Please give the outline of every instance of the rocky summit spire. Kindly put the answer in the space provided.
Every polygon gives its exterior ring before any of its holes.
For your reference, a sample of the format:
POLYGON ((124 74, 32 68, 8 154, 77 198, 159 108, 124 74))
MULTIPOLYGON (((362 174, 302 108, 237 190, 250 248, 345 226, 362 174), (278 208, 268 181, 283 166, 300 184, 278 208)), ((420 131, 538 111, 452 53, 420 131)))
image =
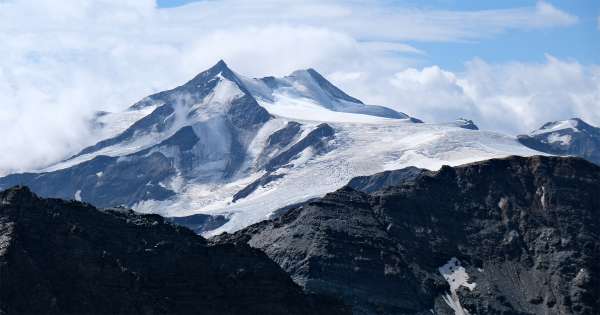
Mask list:
POLYGON ((36 197, 27 186, 15 186, 4 191, 0 192, 0 204, 11 204, 14 202, 20 202, 22 203, 31 200, 35 199, 36 197))
POLYGON ((246 92, 244 87, 241 81, 225 62, 221 59, 214 65, 210 68, 202 72, 197 75, 191 80, 182 86, 197 86, 213 79, 219 75, 227 79, 236 83, 240 88, 246 92))

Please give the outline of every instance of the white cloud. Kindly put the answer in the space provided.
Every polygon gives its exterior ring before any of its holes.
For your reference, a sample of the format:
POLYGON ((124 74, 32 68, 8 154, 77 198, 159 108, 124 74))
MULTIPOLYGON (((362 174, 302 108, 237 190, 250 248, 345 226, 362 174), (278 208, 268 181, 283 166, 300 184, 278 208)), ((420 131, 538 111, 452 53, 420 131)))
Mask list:
MULTIPOLYGON (((122 109, 148 94, 178 85, 223 57, 237 72, 250 75, 283 75, 299 68, 314 67, 338 80, 368 100, 386 102, 396 100, 396 94, 371 95, 365 87, 357 87, 352 83, 367 78, 384 78, 382 86, 388 85, 389 77, 426 57, 426 53, 401 41, 407 40, 428 41, 459 41, 479 39, 510 30, 566 26, 576 22, 577 18, 543 2, 531 7, 467 12, 393 7, 386 1, 321 1, 261 0, 252 2, 240 0, 205 1, 171 9, 157 9, 154 0, 87 0, 73 1, 41 0, 35 1, 9 0, 0 2, 0 84, 0 132, 3 136, 0 146, 0 173, 5 169, 22 170, 43 165, 61 158, 96 140, 87 130, 84 120, 100 109, 109 110, 122 109)), ((446 73, 438 68, 427 80, 443 86, 446 73)), ((450 89, 440 94, 458 107, 457 92, 450 89)), ((374 80, 367 85, 378 85, 380 81, 374 80)), ((408 107, 405 112, 420 114, 408 107)))
POLYGON ((544 63, 519 63, 491 64, 479 59, 468 62, 463 73, 453 73, 434 66, 417 69, 411 68, 398 72, 387 82, 381 81, 376 85, 365 85, 374 78, 362 77, 341 78, 336 81, 342 85, 357 91, 359 96, 378 95, 374 101, 394 107, 430 122, 440 122, 462 116, 473 119, 482 127, 486 129, 503 131, 511 134, 528 132, 549 121, 578 117, 600 126, 600 66, 585 67, 577 62, 560 60, 548 55, 544 63))
POLYGON ((411 40, 424 41, 459 41, 477 39, 512 30, 567 26, 577 23, 578 18, 540 0, 535 6, 504 9, 473 11, 452 11, 401 7, 388 1, 372 0, 368 1, 310 0, 303 1, 283 0, 265 0, 249 2, 242 0, 225 0, 200 2, 187 5, 184 9, 173 9, 179 20, 194 24, 212 28, 230 28, 241 23, 255 25, 281 24, 308 25, 323 27, 350 34, 355 38, 366 38, 384 41, 411 40))
POLYGON ((545 27, 554 25, 559 26, 568 26, 577 23, 578 18, 565 12, 558 9, 550 4, 543 1, 538 1, 536 5, 535 14, 533 20, 529 21, 530 25, 536 27, 545 27))

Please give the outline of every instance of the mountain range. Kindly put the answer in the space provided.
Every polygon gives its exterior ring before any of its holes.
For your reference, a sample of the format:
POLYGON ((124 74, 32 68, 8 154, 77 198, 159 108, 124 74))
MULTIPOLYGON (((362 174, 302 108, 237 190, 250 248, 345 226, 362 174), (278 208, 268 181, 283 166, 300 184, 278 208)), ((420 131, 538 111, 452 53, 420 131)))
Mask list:
POLYGON ((98 112, 89 125, 102 140, 46 168, 0 177, 0 314, 40 313, 165 314, 409 314, 413 315, 526 314, 599 314, 600 306, 600 129, 576 118, 548 123, 528 134, 515 137, 484 130, 467 118, 449 118, 447 122, 431 124, 384 106, 366 104, 342 91, 313 69, 299 70, 285 77, 250 78, 237 73, 221 61, 181 86, 145 97, 122 112, 98 112))
POLYGON ((140 215, 124 208, 104 209, 99 210, 88 204, 72 201, 39 198, 26 187, 15 187, 0 193, 0 314, 275 314, 349 314, 348 308, 335 300, 303 293, 301 288, 292 282, 288 275, 262 253, 245 245, 211 245, 203 238, 187 229, 170 224, 158 215, 140 215))
POLYGON ((516 138, 493 132, 480 130, 472 121, 463 118, 447 123, 424 123, 418 119, 383 106, 368 105, 340 90, 313 69, 299 70, 285 77, 249 78, 234 72, 222 60, 181 86, 145 97, 121 113, 99 113, 91 124, 105 139, 56 164, 30 173, 13 174, 0 178, 0 190, 16 185, 26 185, 41 196, 80 200, 102 207, 126 206, 143 213, 157 213, 187 224, 208 236, 226 231, 232 232, 270 217, 279 209, 322 196, 347 184, 352 178, 412 166, 434 170, 444 165, 457 165, 497 157, 512 155, 528 156, 542 153, 580 155, 597 162, 598 144, 598 130, 581 122, 581 129, 550 129, 546 127, 530 135, 516 138), (572 142, 547 142, 568 137, 572 142))
POLYGON ((263 251, 292 276, 307 292, 341 298, 352 307, 355 314, 598 314, 600 307, 600 167, 582 159, 536 156, 527 158, 513 156, 502 159, 493 159, 455 167, 444 166, 438 171, 408 168, 355 179, 348 185, 323 197, 293 208, 277 218, 258 223, 231 234, 224 233, 210 240, 214 244, 248 244, 263 251))
POLYGON ((155 214, 139 214, 124 208, 97 209, 87 203, 40 198, 24 187, 14 187, 0 194, 0 313, 95 314, 366 314, 445 315, 492 314, 564 314, 593 315, 600 311, 600 167, 580 158, 539 156, 527 157, 511 156, 431 171, 412 167, 356 178, 339 190, 289 208, 272 219, 254 224, 230 234, 223 233, 208 240, 155 214))

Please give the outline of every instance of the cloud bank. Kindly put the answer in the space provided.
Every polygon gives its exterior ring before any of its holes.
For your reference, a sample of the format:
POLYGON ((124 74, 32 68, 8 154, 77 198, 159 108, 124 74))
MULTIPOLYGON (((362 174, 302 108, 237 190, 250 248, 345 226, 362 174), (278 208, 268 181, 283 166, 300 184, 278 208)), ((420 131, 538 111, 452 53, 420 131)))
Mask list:
POLYGON ((511 134, 528 132, 539 127, 543 122, 579 117, 596 125, 600 124, 600 66, 586 67, 574 61, 561 60, 547 55, 544 63, 521 63, 491 64, 479 59, 468 61, 463 73, 453 73, 434 66, 419 69, 411 68, 395 73, 382 90, 390 91, 380 101, 396 101, 392 106, 415 114, 427 121, 440 121, 440 119, 464 116, 474 120, 485 129, 500 131, 511 134))
POLYGON ((523 126, 519 121, 510 121, 517 113, 541 115, 525 119, 524 126, 530 127, 550 116, 539 110, 548 99, 555 105, 562 98, 565 108, 550 104, 558 114, 576 114, 597 123, 599 118, 583 112, 598 98, 598 71, 572 62, 549 58, 546 63, 494 65, 478 60, 469 62, 464 73, 452 73, 437 67, 416 68, 427 53, 407 44, 408 40, 420 42, 457 42, 477 40, 516 30, 531 30, 570 26, 578 22, 578 18, 545 2, 539 2, 533 6, 499 10, 453 11, 392 6, 386 1, 319 1, 259 0, 250 2, 240 0, 204 1, 176 8, 158 9, 153 0, 122 0, 40 1, 9 0, 0 2, 0 74, 0 132, 3 136, 0 146, 0 172, 28 170, 56 161, 99 139, 87 129, 86 121, 98 110, 120 111, 148 94, 181 84, 220 59, 224 59, 238 72, 249 76, 284 75, 300 68, 314 67, 352 94, 367 102, 388 105, 430 121, 452 120, 457 116, 467 116, 481 120, 486 127, 514 132, 523 126), (493 121, 494 110, 510 113, 505 120, 493 121), (519 83, 508 83, 496 78, 499 74, 508 79, 529 78, 519 83), (562 89, 550 95, 544 92, 545 84, 562 89), (575 78, 578 85, 562 78, 563 74, 575 78), (538 75, 555 75, 549 82, 538 75))

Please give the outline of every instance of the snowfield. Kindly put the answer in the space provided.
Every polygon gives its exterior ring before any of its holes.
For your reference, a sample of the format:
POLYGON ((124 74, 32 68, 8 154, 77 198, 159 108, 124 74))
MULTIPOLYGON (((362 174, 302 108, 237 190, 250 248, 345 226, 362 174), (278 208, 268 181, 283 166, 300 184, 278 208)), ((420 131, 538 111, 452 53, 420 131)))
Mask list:
MULTIPOLYGON (((226 184, 198 184, 190 183, 184 187, 173 200, 161 201, 143 201, 135 206, 136 211, 157 213, 167 216, 185 216, 199 213, 212 214, 221 214, 230 217, 230 221, 221 227, 210 232, 207 236, 234 231, 268 218, 273 211, 282 207, 324 195, 343 186, 353 177, 373 174, 379 172, 413 166, 435 170, 439 169, 442 165, 458 165, 480 160, 511 155, 535 155, 541 153, 529 149, 518 143, 515 138, 492 132, 470 130, 445 125, 427 124, 416 124, 401 120, 368 117, 363 121, 354 118, 353 122, 340 122, 339 117, 328 123, 335 129, 335 137, 331 142, 332 150, 322 155, 313 155, 307 149, 288 166, 277 172, 285 177, 260 188, 249 196, 234 203, 230 201, 234 194, 263 174, 255 173, 226 184)), ((274 125, 283 126, 291 117, 274 119, 266 128, 270 128, 274 125)), ((321 116, 317 121, 297 120, 305 125, 314 126, 324 121, 321 116)), ((350 114, 356 117, 366 115, 350 114)))
MULTIPOLYGON (((72 158, 47 168, 43 172, 59 171, 78 165, 101 155, 119 158, 113 163, 140 161, 153 154, 159 154, 172 161, 173 176, 145 184, 174 192, 172 196, 158 200, 145 197, 131 205, 136 211, 171 216, 185 216, 202 213, 224 215, 230 219, 225 225, 206 234, 211 235, 234 231, 268 218, 276 209, 323 195, 344 186, 351 178, 412 166, 434 170, 444 165, 457 165, 497 157, 541 154, 520 144, 515 138, 493 132, 465 129, 453 123, 433 124, 418 123, 408 115, 380 106, 367 105, 339 90, 312 69, 297 71, 284 78, 251 79, 235 74, 221 62, 182 86, 147 97, 123 113, 105 114, 99 118, 105 133, 113 137, 72 158), (269 160, 307 139, 323 122, 332 128, 334 135, 318 139, 325 148, 308 145, 274 169, 265 166, 269 160), (185 139, 171 139, 188 126, 198 140, 183 155, 181 146, 167 143, 186 143, 185 139), (243 198, 233 201, 233 195, 264 176, 273 177, 243 198), (268 144, 270 138, 288 127, 294 131, 280 144, 268 144), (241 106, 249 112, 236 113, 234 106, 241 106), (174 102, 171 112, 165 109, 169 102, 174 102)), ((76 186, 75 198, 85 201, 94 188, 105 184, 107 167, 81 177, 89 191, 76 186)))

